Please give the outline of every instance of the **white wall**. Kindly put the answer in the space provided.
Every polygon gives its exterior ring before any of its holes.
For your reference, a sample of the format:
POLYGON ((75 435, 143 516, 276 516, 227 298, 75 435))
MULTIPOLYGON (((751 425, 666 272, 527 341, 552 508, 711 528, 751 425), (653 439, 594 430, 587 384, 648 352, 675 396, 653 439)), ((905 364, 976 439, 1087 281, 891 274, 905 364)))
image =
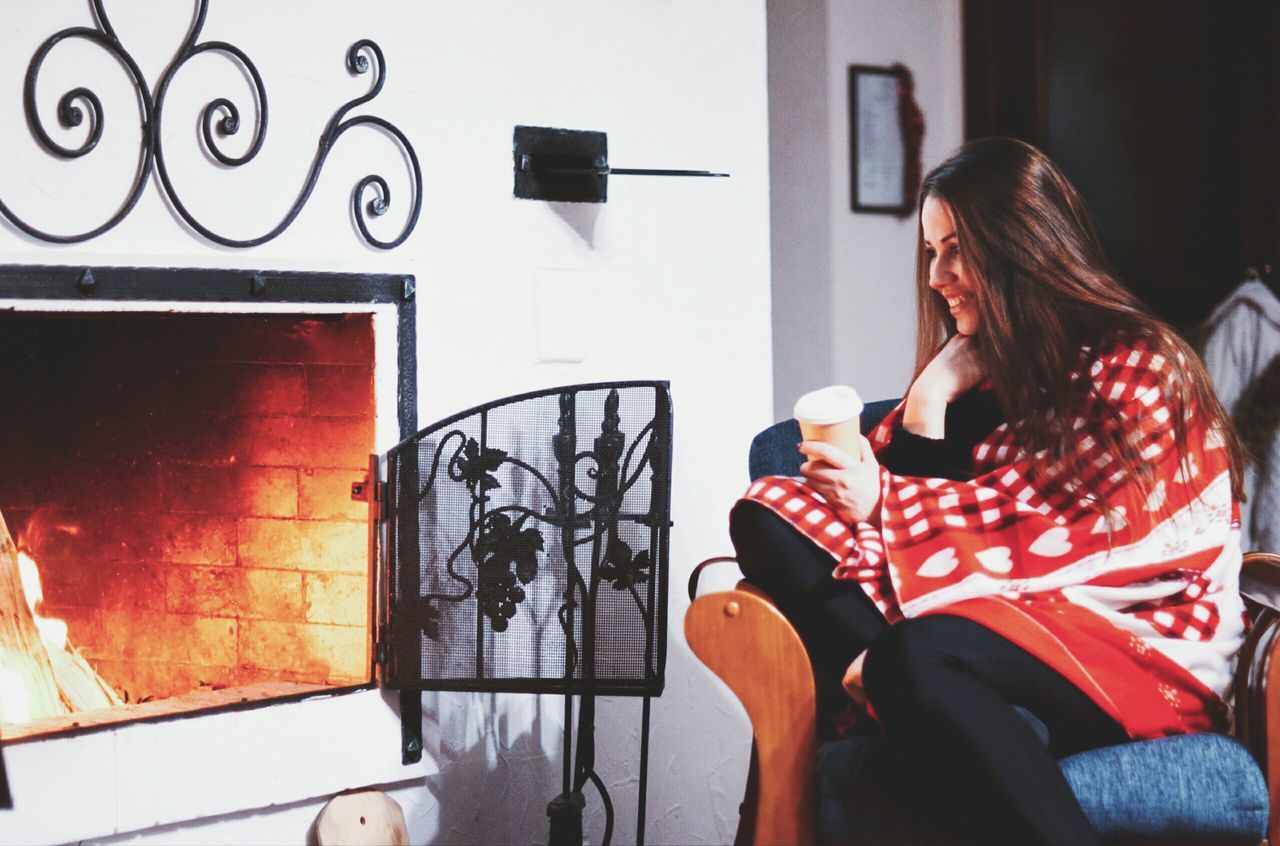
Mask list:
MULTIPOLYGON (((765 8, 742 0, 599 2, 588 0, 389 2, 358 7, 335 0, 263 3, 227 0, 213 4, 203 37, 229 40, 255 58, 269 88, 270 128, 260 159, 236 173, 219 172, 204 160, 195 143, 196 111, 215 95, 233 97, 245 110, 252 101, 237 69, 211 55, 193 60, 178 77, 166 108, 165 143, 181 192, 197 215, 228 235, 252 236, 274 224, 300 185, 320 130, 338 104, 363 92, 366 78, 348 78, 341 61, 356 37, 372 37, 383 48, 390 67, 384 92, 361 110, 394 121, 414 142, 424 168, 425 198, 421 222, 408 244, 387 254, 362 246, 347 217, 351 187, 368 172, 386 176, 396 197, 383 238, 401 221, 407 188, 398 152, 378 133, 352 131, 338 144, 305 211, 285 236, 256 250, 236 251, 208 246, 177 224, 152 184, 124 224, 85 246, 50 247, 0 226, 0 263, 219 266, 414 273, 418 282, 420 420, 425 423, 484 400, 545 386, 598 379, 671 379, 676 419, 668 690, 654 705, 647 836, 652 843, 719 843, 731 840, 750 746, 741 710, 693 659, 681 637, 682 585, 695 561, 728 551, 726 511, 745 483, 745 445, 771 417, 765 8), (557 206, 511 199, 511 132, 517 122, 607 131, 614 165, 715 169, 733 173, 728 181, 615 177, 604 206, 557 206), (577 295, 578 324, 557 351, 530 316, 564 288, 577 295), (539 363, 550 353, 566 353, 581 363, 539 363)), ((546 836, 545 803, 558 788, 558 700, 438 694, 426 700, 441 729, 432 739, 439 775, 394 786, 417 842, 531 842, 546 836)), ((0 198, 35 225, 64 232, 109 216, 126 189, 137 152, 136 110, 122 71, 89 45, 67 44, 51 53, 39 92, 46 109, 72 85, 90 84, 107 105, 106 135, 96 152, 74 163, 53 161, 22 127, 21 80, 37 43, 58 29, 90 22, 87 2, 58 0, 0 15, 0 198)), ((101 831, 103 842, 300 842, 325 795, 273 807, 140 831, 101 831)), ((616 842, 630 840, 635 811, 638 703, 627 700, 601 705, 599 768, 618 808, 616 842)), ((191 17, 187 4, 124 1, 105 4, 120 36, 154 84, 191 17)), ((16 790, 33 756, 11 756, 16 790)), ((599 803, 591 796, 590 837, 600 840, 599 803)), ((286 768, 290 762, 255 762, 252 766, 286 768)), ((247 131, 226 146, 240 152, 247 131)))
POLYGON ((774 348, 775 418, 787 419, 798 395, 833 383, 833 289, 831 198, 837 191, 829 149, 832 125, 840 125, 839 115, 828 108, 827 3, 769 0, 768 7, 772 289, 774 348))
POLYGON ((830 0, 828 42, 829 57, 828 100, 833 113, 843 117, 831 127, 832 179, 842 189, 832 196, 832 231, 834 375, 837 382, 855 385, 866 399, 902 396, 914 364, 915 305, 914 280, 917 221, 884 215, 855 214, 850 211, 850 171, 847 106, 847 66, 852 63, 883 65, 901 62, 913 72, 917 100, 924 115, 923 170, 927 172, 963 141, 963 87, 960 1, 953 0, 830 0))
MULTIPOLYGON (((824 0, 825 24, 820 34, 812 23, 802 30, 806 46, 789 46, 793 57, 810 57, 806 74, 774 64, 777 49, 771 45, 770 85, 771 117, 789 109, 791 130, 780 140, 776 121, 773 128, 772 213, 774 232, 774 270, 775 416, 787 417, 795 398, 804 391, 830 382, 852 384, 866 400, 901 396, 914 364, 914 263, 917 221, 851 211, 847 71, 848 64, 889 65, 900 61, 912 71, 925 123, 922 162, 926 172, 964 139, 960 0, 824 0), (819 152, 808 141, 785 167, 779 167, 778 143, 795 144, 796 127, 825 126, 826 146, 819 152), (778 243, 779 232, 789 233, 797 219, 809 220, 806 249, 826 254, 791 258, 778 243), (800 103, 813 110, 812 55, 825 57, 823 114, 798 112, 800 103), (805 313, 778 305, 797 298, 824 304, 829 326, 813 326, 823 312, 805 313), (829 280, 829 291, 812 292, 808 288, 817 277, 829 280), (828 177, 825 187, 811 187, 806 182, 817 172, 828 177), (823 204, 823 220, 815 222, 812 204, 823 204), (814 268, 819 257, 827 262, 823 269, 814 268), (825 226, 825 238, 811 229, 825 226), (813 156, 807 167, 801 156, 813 156)), ((776 0, 769 3, 771 43, 782 32, 780 22, 813 17, 813 5, 776 0)))

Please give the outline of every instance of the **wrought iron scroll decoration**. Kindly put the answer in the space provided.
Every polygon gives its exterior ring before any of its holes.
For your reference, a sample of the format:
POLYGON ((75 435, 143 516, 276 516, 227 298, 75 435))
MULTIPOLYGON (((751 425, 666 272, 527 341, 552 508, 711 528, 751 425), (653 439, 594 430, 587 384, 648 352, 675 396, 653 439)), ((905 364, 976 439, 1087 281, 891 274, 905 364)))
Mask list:
POLYGON ((74 87, 58 100, 57 117, 64 130, 81 125, 89 112, 89 136, 77 147, 63 147, 50 136, 38 112, 35 87, 43 62, 54 47, 66 39, 85 39, 104 48, 128 70, 142 110, 142 139, 137 173, 125 201, 107 221, 87 231, 71 234, 47 233, 24 221, 0 198, 0 215, 24 234, 49 243, 66 244, 88 241, 114 228, 134 209, 154 166, 166 201, 188 226, 206 240, 228 247, 249 249, 275 239, 293 223, 311 196, 329 152, 346 131, 357 126, 370 126, 387 134, 399 145, 408 161, 413 183, 412 206, 403 228, 395 238, 385 241, 372 236, 366 218, 385 215, 393 199, 385 178, 374 173, 361 178, 352 192, 352 214, 356 227, 367 245, 388 250, 401 245, 416 227, 422 204, 422 171, 412 144, 400 129, 381 117, 370 115, 347 116, 351 110, 374 99, 383 87, 387 67, 380 47, 369 39, 359 40, 346 51, 347 69, 353 76, 373 72, 368 92, 343 104, 326 123, 306 180, 285 216, 264 235, 240 240, 221 235, 201 223, 183 202, 169 176, 161 140, 161 119, 168 87, 183 64, 200 53, 217 51, 241 66, 252 80, 259 115, 250 145, 242 156, 225 154, 214 137, 237 135, 242 123, 239 109, 231 99, 218 97, 203 107, 200 132, 205 151, 224 167, 238 167, 254 159, 264 145, 269 113, 265 86, 256 66, 242 50, 224 41, 198 41, 208 12, 208 0, 198 0, 194 22, 179 50, 162 75, 153 94, 135 60, 119 39, 107 16, 101 0, 89 0, 96 27, 71 27, 58 32, 41 43, 30 61, 24 83, 24 110, 29 126, 42 147, 59 158, 72 159, 86 155, 96 147, 103 133, 104 111, 100 98, 88 87, 74 87), (372 188, 372 198, 363 202, 372 188))

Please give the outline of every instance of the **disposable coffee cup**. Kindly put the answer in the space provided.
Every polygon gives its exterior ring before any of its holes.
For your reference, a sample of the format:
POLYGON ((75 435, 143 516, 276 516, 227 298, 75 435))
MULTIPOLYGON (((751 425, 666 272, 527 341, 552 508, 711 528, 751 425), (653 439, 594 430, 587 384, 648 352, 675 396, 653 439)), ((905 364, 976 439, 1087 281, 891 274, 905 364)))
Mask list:
POLYGON ((855 390, 847 386, 832 386, 805 394, 794 405, 794 416, 798 422, 804 439, 824 442, 843 450, 858 460, 862 458, 860 419, 863 405, 855 390))

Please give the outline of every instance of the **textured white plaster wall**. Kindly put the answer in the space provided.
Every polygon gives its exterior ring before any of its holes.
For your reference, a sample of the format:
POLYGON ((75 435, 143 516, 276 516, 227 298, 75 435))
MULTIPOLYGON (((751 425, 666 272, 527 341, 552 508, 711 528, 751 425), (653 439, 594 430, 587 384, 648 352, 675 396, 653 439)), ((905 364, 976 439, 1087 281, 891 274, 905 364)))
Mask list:
POLYGON ((900 61, 913 72, 917 100, 926 120, 921 162, 925 173, 963 141, 963 92, 960 0, 828 0, 828 102, 833 117, 830 138, 832 183, 837 187, 831 198, 833 380, 854 386, 866 400, 901 396, 913 371, 915 342, 915 307, 914 278, 917 220, 851 212, 847 65, 852 64, 889 65, 900 61))
MULTIPOLYGON (((215 0, 202 38, 228 40, 255 58, 267 84, 271 122, 263 152, 254 163, 231 173, 208 164, 194 143, 200 106, 225 95, 249 110, 250 93, 238 69, 213 55, 193 59, 175 82, 165 112, 164 140, 175 182, 192 211, 214 228, 238 237, 255 236, 278 221, 300 186, 321 129, 339 103, 364 93, 368 79, 345 74, 344 51, 358 37, 374 38, 387 54, 388 74, 383 94, 359 110, 394 121, 414 142, 424 170, 425 203, 419 228, 405 246, 388 254, 362 246, 349 220, 349 191, 368 172, 389 180, 395 202, 374 233, 389 238, 403 219, 407 185, 398 149, 376 132, 353 130, 336 147, 306 210, 281 239, 246 252, 208 246, 177 224, 153 183, 121 226, 87 245, 54 248, 0 226, 0 263, 214 266, 413 273, 418 279, 420 421, 424 424, 489 398, 556 384, 622 378, 670 378, 676 406, 668 691, 654 706, 648 837, 652 843, 719 843, 731 840, 749 752, 748 728, 739 708, 694 660, 682 640, 683 582, 696 560, 728 551, 725 511, 745 482, 745 444, 771 417, 765 9, 758 0, 599 2, 588 0, 400 0, 357 6, 332 0, 215 0), (615 177, 606 206, 551 205, 511 199, 511 132, 517 122, 607 131, 614 165, 715 169, 733 173, 728 181, 615 177), (547 326, 567 291, 582 324, 547 326)), ((513 696, 427 695, 435 775, 364 775, 363 765, 398 755, 398 749, 371 748, 352 765, 352 788, 380 778, 406 808, 414 843, 536 842, 546 836, 545 802, 559 789, 560 700, 513 696)), ((71 86, 89 84, 106 104, 106 133, 97 151, 75 162, 55 161, 34 144, 21 115, 21 83, 28 59, 47 34, 90 21, 88 2, 0 0, 0 198, 33 224, 60 232, 91 226, 109 216, 126 192, 138 150, 136 104, 122 69, 89 44, 67 43, 51 53, 38 92, 45 111, 71 86)), ((121 783, 110 761, 133 728, 76 740, 80 771, 60 803, 73 814, 93 805, 109 825, 75 835, 96 842, 300 842, 326 796, 275 791, 228 813, 223 795, 174 798, 163 780, 176 766, 201 767, 189 744, 145 742, 156 760, 153 778, 121 783), (120 809, 152 807, 158 827, 120 809)), ((640 703, 624 699, 600 705, 598 766, 618 809, 616 843, 632 838, 640 703)), ((107 0, 107 12, 150 83, 156 80, 191 20, 188 4, 149 0, 107 0)), ((315 755, 326 755, 328 737, 384 725, 391 711, 380 695, 359 694, 332 722, 314 723, 315 755)), ((244 778, 305 784, 291 773, 306 761, 262 757, 244 762, 244 778)), ((49 760, 37 743, 6 750, 16 788, 49 760)), ((603 820, 593 795, 588 837, 599 842, 603 820)), ((248 142, 246 129, 225 147, 239 153, 248 142)))
POLYGON ((831 383, 852 384, 866 400, 900 396, 911 374, 914 357, 914 282, 915 220, 851 212, 847 70, 849 64, 889 65, 900 61, 914 73, 917 99, 926 121, 922 158, 926 172, 963 140, 960 0, 769 0, 771 189, 773 256, 775 417, 789 418, 794 401, 802 392, 831 383))
POLYGON ((770 158, 775 419, 789 418, 798 395, 833 383, 833 291, 831 195, 839 189, 833 181, 830 148, 831 126, 841 121, 828 107, 827 3, 768 0, 770 158))

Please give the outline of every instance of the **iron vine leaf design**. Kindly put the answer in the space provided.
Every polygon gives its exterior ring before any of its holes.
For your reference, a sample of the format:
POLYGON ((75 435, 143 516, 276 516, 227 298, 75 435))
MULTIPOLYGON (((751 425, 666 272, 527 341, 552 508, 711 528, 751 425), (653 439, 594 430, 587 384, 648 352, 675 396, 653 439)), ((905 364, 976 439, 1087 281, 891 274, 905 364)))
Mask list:
MULTIPOLYGON (((429 605, 420 629, 427 638, 438 641, 444 630, 440 602, 461 603, 474 600, 475 624, 496 634, 507 632, 521 605, 529 599, 528 587, 542 574, 566 565, 563 601, 556 613, 570 649, 576 654, 572 617, 580 602, 594 603, 602 582, 634 599, 647 629, 653 629, 653 612, 636 588, 656 585, 658 573, 657 549, 635 549, 618 535, 623 521, 650 523, 622 510, 623 498, 646 464, 658 471, 655 442, 659 436, 656 416, 633 438, 630 451, 621 424, 619 391, 611 389, 605 399, 600 431, 591 449, 578 452, 574 398, 561 395, 557 432, 550 443, 558 468, 558 485, 534 463, 526 463, 504 449, 487 445, 487 437, 469 437, 452 418, 436 427, 455 426, 435 445, 427 482, 411 504, 422 508, 448 450, 443 474, 468 492, 466 536, 448 541, 447 576, 462 586, 461 592, 444 593, 433 590, 419 594, 429 605), (583 460, 594 462, 585 475, 596 480, 594 495, 582 491, 576 478, 583 460), (591 555, 585 571, 574 565, 570 550, 590 542, 591 555), (554 530, 565 550, 541 562, 541 555, 549 555, 544 531, 554 530), (453 569, 463 553, 469 553, 474 575, 453 569), (536 501, 526 499, 522 472, 533 477, 536 501), (493 492, 515 483, 512 502, 505 502, 506 491, 493 492), (631 470, 632 457, 639 454, 638 466, 631 470)), ((462 511, 463 503, 456 498, 450 506, 462 511)), ((481 646, 477 644, 477 661, 483 660, 481 646)), ((487 431, 481 416, 480 432, 487 431)), ((664 506, 655 499, 652 509, 664 506)), ((419 433, 419 444, 429 433, 419 433)), ((491 406, 476 409, 481 415, 491 406)))
POLYGON ((616 590, 625 591, 648 580, 652 566, 649 550, 642 550, 633 556, 630 546, 616 536, 607 545, 604 558, 597 572, 603 580, 610 582, 616 590))
POLYGON ((527 585, 536 577, 538 570, 538 553, 544 551, 545 544, 542 532, 536 527, 524 527, 524 517, 513 523, 505 513, 495 513, 488 518, 484 531, 477 538, 474 553, 478 568, 477 600, 481 610, 490 620, 493 631, 502 632, 507 629, 509 620, 515 615, 518 605, 526 599, 526 593, 521 585, 527 585))
POLYGON ((507 457, 507 452, 499 449, 487 447, 482 450, 474 438, 469 438, 464 446, 463 453, 457 460, 458 473, 473 495, 483 497, 487 491, 502 487, 493 474, 507 457))

